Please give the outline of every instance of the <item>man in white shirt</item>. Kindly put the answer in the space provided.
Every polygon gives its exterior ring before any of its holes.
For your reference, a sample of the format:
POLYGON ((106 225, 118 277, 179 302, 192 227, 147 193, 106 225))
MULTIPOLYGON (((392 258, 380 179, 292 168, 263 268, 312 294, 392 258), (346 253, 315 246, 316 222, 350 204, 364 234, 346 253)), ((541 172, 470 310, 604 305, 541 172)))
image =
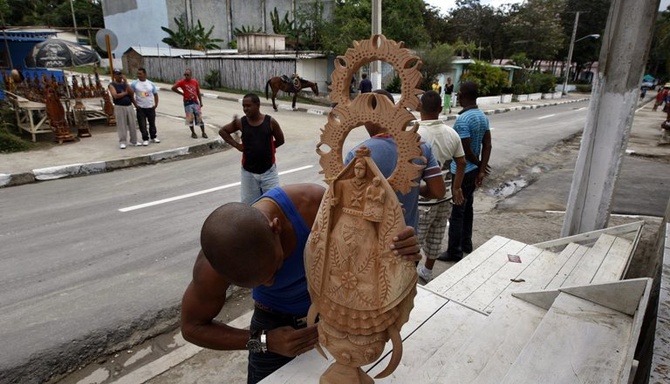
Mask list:
POLYGON ((156 109, 159 101, 158 90, 152 81, 147 79, 145 68, 138 68, 137 75, 137 79, 130 85, 134 92, 136 104, 138 124, 142 135, 142 145, 147 146, 150 140, 155 143, 161 142, 157 137, 157 133, 155 121, 156 117, 156 109), (147 131, 147 120, 149 124, 149 131, 147 131))
MULTIPOLYGON (((463 197, 461 186, 466 163, 460 135, 452 128, 445 124, 438 118, 443 109, 440 94, 435 91, 428 91, 421 96, 421 119, 418 132, 422 140, 431 146, 433 154, 443 168, 452 160, 456 162, 456 173, 452 182, 451 192, 454 204, 459 205, 463 203, 463 197)), ((450 201, 446 196, 441 198, 428 201, 420 202, 419 208, 420 212, 418 234, 419 242, 426 257, 425 265, 417 265, 417 273, 426 283, 432 279, 432 271, 435 261, 440 254, 441 247, 451 209, 450 201)))

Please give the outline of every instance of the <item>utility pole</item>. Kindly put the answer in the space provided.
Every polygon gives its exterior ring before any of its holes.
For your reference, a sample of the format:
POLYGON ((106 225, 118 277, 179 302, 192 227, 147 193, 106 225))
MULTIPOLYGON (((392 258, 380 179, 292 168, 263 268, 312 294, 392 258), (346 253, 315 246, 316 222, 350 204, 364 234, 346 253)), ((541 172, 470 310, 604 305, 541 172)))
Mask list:
POLYGON ((73 1, 74 3, 74 0, 70 0, 71 10, 74 28, 74 32, 77 44, 79 42, 77 26, 74 8, 73 1))
POLYGON ((562 92, 562 95, 568 95, 567 89, 567 85, 570 72, 572 56, 574 47, 577 29, 579 17, 580 12, 578 10, 575 14, 575 20, 573 28, 567 61, 566 70, 564 74, 564 80, 562 92))
MULTIPOLYGON (((372 17, 371 21, 372 29, 372 35, 381 34, 382 32, 382 0, 372 0, 372 17)), ((382 81, 381 66, 381 61, 373 61, 371 64, 371 74, 370 79, 372 83, 374 89, 380 89, 382 81)))
POLYGON ((611 208, 611 201, 630 133, 632 122, 639 97, 639 82, 647 60, 660 0, 641 1, 637 0, 612 0, 599 60, 598 73, 594 82, 588 114, 574 173, 561 235, 568 236, 607 227, 611 208))

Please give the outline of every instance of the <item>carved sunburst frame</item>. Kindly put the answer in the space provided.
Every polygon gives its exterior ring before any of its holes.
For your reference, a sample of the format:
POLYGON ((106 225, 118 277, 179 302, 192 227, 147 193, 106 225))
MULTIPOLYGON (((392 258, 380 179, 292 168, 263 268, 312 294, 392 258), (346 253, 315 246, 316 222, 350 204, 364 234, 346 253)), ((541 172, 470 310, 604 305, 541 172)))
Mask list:
POLYGON ((352 130, 368 122, 377 124, 387 129, 397 144, 398 158, 394 171, 387 180, 393 189, 404 194, 417 185, 416 180, 424 166, 414 162, 415 159, 423 159, 420 146, 420 137, 417 133, 418 123, 408 129, 409 123, 415 119, 410 110, 416 110, 420 104, 418 95, 424 92, 418 86, 422 77, 420 70, 422 62, 419 57, 413 54, 410 50, 403 47, 403 43, 387 39, 382 35, 375 35, 368 40, 354 41, 353 48, 349 48, 343 56, 338 56, 335 61, 335 69, 332 76, 330 100, 338 105, 328 114, 328 121, 321 131, 320 141, 317 145, 317 152, 320 156, 320 164, 328 184, 344 169, 342 150, 345 139, 352 130), (386 96, 374 93, 361 94, 351 100, 349 94, 351 79, 361 66, 377 60, 387 62, 393 66, 401 81, 401 99, 394 106, 386 96), (372 107, 374 98, 376 107, 372 107))

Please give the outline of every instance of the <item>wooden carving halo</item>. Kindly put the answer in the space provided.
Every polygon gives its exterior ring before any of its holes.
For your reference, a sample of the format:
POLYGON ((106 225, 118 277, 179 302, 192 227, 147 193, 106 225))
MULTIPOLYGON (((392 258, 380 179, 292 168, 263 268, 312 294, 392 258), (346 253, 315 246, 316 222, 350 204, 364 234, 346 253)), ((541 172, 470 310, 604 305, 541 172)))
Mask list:
POLYGON ((419 103, 418 95, 424 92, 417 87, 423 77, 419 71, 422 63, 419 57, 412 54, 410 50, 403 47, 404 42, 395 42, 378 33, 367 40, 354 41, 353 48, 349 48, 343 56, 338 56, 335 61, 335 69, 331 76, 332 81, 330 99, 338 105, 328 114, 328 121, 321 131, 320 141, 317 145, 317 152, 320 156, 320 163, 327 183, 331 182, 344 168, 342 149, 345 139, 351 130, 368 122, 374 123, 386 128, 395 141, 398 149, 398 158, 396 166, 388 181, 393 189, 404 194, 417 185, 416 180, 424 166, 416 164, 412 160, 421 159, 425 162, 420 147, 420 137, 417 133, 418 123, 408 130, 407 127, 414 117, 408 109, 417 110, 419 103), (401 80, 401 98, 397 104, 392 105, 386 96, 374 93, 361 94, 351 101, 349 94, 352 76, 361 66, 377 60, 387 62, 393 66, 401 80), (322 150, 323 145, 330 147, 330 151, 322 150), (372 107, 372 99, 376 99, 376 108, 372 107))

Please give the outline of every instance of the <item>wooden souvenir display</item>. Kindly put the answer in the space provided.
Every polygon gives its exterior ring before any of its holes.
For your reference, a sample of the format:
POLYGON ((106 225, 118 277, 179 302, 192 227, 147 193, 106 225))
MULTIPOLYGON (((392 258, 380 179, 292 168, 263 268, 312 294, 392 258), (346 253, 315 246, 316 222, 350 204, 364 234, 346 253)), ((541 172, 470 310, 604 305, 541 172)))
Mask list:
POLYGON ((103 109, 104 112, 107 117, 107 122, 108 126, 116 126, 116 120, 114 110, 114 106, 111 100, 111 98, 108 92, 104 91, 102 94, 103 100, 104 100, 103 109))
POLYGON ((78 133, 78 137, 91 137, 90 127, 87 116, 86 112, 86 108, 81 100, 77 99, 73 108, 74 122, 78 133))
POLYGON ((319 342, 318 351, 325 355, 320 346, 325 347, 337 360, 321 375, 320 383, 371 383, 375 381, 359 367, 375 362, 380 357, 388 340, 392 340, 393 352, 389 365, 375 378, 385 378, 395 370, 402 356, 401 326, 408 320, 416 290, 417 276, 414 263, 395 256, 389 247, 393 238, 405 225, 401 207, 394 191, 407 192, 413 187, 422 167, 413 163, 413 159, 422 158, 417 127, 407 128, 414 117, 409 111, 418 107, 421 90, 416 88, 421 79, 419 58, 396 42, 377 34, 368 40, 354 42, 354 47, 335 60, 335 70, 332 75, 331 101, 338 104, 330 113, 317 146, 321 166, 329 187, 320 207, 305 250, 305 264, 308 287, 312 301, 307 322, 313 324, 318 314, 319 342), (348 133, 366 122, 372 122, 388 129, 398 146, 398 159, 395 170, 387 181, 370 157, 368 148, 359 148, 354 160, 344 167, 341 149, 348 133), (392 63, 402 82, 402 97, 395 106, 386 96, 374 93, 361 94, 350 101, 349 87, 353 74, 363 65, 376 60, 392 63))
POLYGON ((47 86, 45 88, 45 98, 46 110, 50 125, 55 135, 55 140, 60 144, 66 141, 73 141, 75 140, 70 132, 68 123, 67 122, 64 109, 57 91, 57 87, 47 86))

